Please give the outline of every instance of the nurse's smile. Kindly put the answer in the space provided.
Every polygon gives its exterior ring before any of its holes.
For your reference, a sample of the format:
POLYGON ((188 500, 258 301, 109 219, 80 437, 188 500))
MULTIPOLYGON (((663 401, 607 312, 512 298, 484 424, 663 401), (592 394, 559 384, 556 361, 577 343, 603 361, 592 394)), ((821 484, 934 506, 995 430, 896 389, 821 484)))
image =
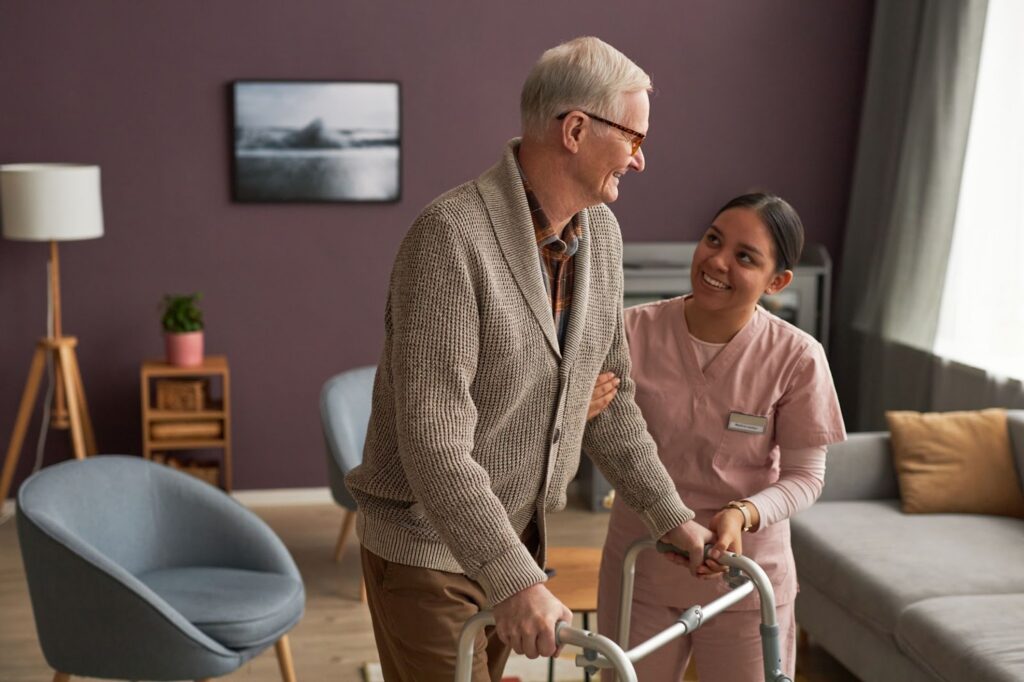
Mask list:
POLYGON ((730 288, 729 285, 716 279, 709 276, 706 272, 702 272, 702 277, 705 283, 715 288, 715 289, 726 290, 730 288))

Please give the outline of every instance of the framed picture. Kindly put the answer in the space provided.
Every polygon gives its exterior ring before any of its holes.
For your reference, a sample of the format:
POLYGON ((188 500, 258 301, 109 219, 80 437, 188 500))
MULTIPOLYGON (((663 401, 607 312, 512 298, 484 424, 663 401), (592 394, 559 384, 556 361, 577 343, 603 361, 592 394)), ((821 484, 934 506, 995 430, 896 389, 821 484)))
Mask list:
POLYGON ((233 197, 239 202, 393 202, 399 200, 401 191, 400 85, 396 82, 364 81, 260 81, 247 80, 233 82, 233 197))

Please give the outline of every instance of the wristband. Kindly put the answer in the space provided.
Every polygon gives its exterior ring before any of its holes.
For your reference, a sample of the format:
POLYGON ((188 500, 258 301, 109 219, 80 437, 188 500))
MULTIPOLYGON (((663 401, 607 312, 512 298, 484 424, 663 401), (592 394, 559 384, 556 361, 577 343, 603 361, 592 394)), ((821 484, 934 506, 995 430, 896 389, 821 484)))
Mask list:
POLYGON ((752 527, 752 521, 750 513, 745 502, 737 501, 731 501, 723 508, 728 509, 728 508, 737 509, 742 514, 743 522, 742 531, 749 532, 752 527))

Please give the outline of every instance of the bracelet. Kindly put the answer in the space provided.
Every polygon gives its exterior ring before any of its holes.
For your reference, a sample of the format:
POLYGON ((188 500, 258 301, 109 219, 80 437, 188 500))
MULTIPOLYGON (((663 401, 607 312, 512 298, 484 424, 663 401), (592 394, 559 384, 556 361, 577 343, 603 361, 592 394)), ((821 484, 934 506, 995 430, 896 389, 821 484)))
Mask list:
POLYGON ((750 513, 745 503, 740 501, 731 501, 723 508, 726 509, 730 508, 737 509, 742 514, 743 522, 742 531, 749 532, 752 527, 752 521, 750 513))

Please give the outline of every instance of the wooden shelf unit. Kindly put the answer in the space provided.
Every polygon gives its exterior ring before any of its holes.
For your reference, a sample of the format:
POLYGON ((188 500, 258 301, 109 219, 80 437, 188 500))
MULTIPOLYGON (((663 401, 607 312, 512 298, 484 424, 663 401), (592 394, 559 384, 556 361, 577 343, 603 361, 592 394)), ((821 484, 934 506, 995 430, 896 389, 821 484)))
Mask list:
POLYGON ((232 486, 232 474, 230 414, 230 373, 226 357, 219 355, 205 357, 203 364, 195 367, 179 367, 170 365, 161 360, 148 360, 143 363, 140 372, 143 455, 146 459, 152 459, 154 453, 195 449, 219 449, 223 451, 221 471, 221 487, 230 493, 232 486), (191 411, 155 409, 155 381, 159 379, 210 379, 213 396, 209 409, 191 411), (155 439, 150 436, 153 424, 188 421, 205 422, 221 422, 222 437, 218 438, 171 438, 155 439))

